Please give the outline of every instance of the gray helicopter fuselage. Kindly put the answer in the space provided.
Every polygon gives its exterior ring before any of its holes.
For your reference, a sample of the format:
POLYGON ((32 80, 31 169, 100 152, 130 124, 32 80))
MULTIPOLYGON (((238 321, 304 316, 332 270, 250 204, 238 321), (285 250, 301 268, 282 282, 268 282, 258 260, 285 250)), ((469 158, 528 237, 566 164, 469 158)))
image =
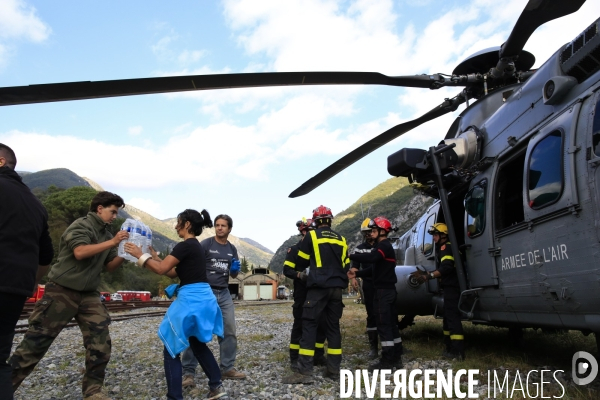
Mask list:
MULTIPOLYGON (((504 87, 473 103, 460 115, 456 130, 456 137, 474 125, 482 135, 481 159, 490 159, 490 163, 470 181, 469 190, 450 194, 451 216, 463 254, 468 287, 478 298, 472 302, 472 321, 498 326, 551 327, 600 332, 600 147, 599 143, 600 115, 594 125, 596 110, 600 110, 600 72, 591 73, 566 90, 557 85, 556 96, 550 100, 542 93, 550 79, 560 82, 565 76, 571 86, 573 79, 563 72, 562 47, 525 82, 504 87), (465 206, 463 202, 466 193, 473 200, 465 206)), ((411 306, 405 300, 418 297, 422 303, 428 303, 430 313, 435 313, 437 287, 433 281, 419 287, 412 285, 407 275, 417 264, 433 271, 433 243, 425 229, 434 222, 445 221, 438 201, 399 241, 404 266, 398 267, 399 313, 410 314, 411 306)), ((460 307, 469 312, 469 301, 460 307)), ((427 308, 420 304, 418 314, 427 308)))

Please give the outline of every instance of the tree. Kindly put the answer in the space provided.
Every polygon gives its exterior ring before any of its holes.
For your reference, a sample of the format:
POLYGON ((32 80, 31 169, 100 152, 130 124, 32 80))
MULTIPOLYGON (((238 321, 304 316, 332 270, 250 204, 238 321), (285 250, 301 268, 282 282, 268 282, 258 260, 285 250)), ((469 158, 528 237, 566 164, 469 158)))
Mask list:
POLYGON ((63 224, 67 227, 77 219, 86 215, 90 208, 91 201, 98 192, 95 189, 87 187, 73 187, 63 191, 54 192, 45 199, 43 203, 47 210, 49 215, 49 221, 58 222, 63 224))
POLYGON ((241 267, 240 269, 242 273, 246 273, 249 272, 249 264, 245 256, 244 256, 241 261, 241 267))

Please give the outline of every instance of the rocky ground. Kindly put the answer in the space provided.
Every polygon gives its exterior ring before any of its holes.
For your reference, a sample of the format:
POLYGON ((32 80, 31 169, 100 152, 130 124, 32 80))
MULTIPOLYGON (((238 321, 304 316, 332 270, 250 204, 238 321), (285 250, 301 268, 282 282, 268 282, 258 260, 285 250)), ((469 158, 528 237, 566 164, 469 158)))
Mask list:
MULTIPOLYGON (((315 368, 315 383, 302 385, 287 385, 281 383, 281 378, 290 373, 288 358, 289 332, 292 320, 290 303, 273 305, 236 307, 236 316, 238 327, 238 345, 237 368, 249 375, 245 381, 224 381, 224 385, 232 399, 340 399, 340 382, 321 377, 323 367, 315 368)), ((166 385, 162 362, 162 344, 155 333, 162 317, 151 317, 115 322, 111 326, 113 353, 108 367, 105 385, 107 394, 114 399, 166 399, 166 385)), ((15 400, 54 399, 81 399, 81 372, 84 366, 84 350, 79 328, 67 328, 61 333, 37 368, 24 382, 15 394, 15 400)), ((355 312, 347 308, 342 321, 342 332, 348 344, 344 349, 343 369, 354 370, 367 367, 370 361, 366 357, 368 348, 355 338, 349 338, 353 333, 363 329, 364 319, 355 318, 365 309, 356 307, 355 312), (352 339, 358 344, 359 351, 348 352, 352 339)), ((422 360, 409 353, 404 360, 407 372, 414 369, 448 369, 452 366, 444 360, 422 360)), ((185 390, 184 395, 186 399, 200 399, 205 397, 208 390, 207 381, 199 367, 196 376, 196 388, 185 390)), ((487 382, 480 380, 481 385, 474 388, 482 399, 487 397, 487 382)), ((210 345, 214 354, 218 355, 218 345, 215 339, 210 345)), ((13 341, 15 346, 21 341, 23 334, 18 334, 13 341)), ((363 388, 361 398, 368 398, 363 388)), ((379 396, 378 388, 375 396, 379 396)))

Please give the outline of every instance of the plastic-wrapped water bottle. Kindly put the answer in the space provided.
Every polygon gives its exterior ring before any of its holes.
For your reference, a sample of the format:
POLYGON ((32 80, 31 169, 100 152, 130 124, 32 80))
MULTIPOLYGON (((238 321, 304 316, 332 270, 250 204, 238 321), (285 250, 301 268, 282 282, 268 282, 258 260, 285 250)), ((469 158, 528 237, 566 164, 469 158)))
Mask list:
MULTIPOLYGON (((130 243, 132 243, 136 245, 136 246, 140 246, 140 240, 142 229, 141 222, 136 220, 132 219, 132 227, 128 241, 130 243)), ((124 256, 125 259, 130 261, 135 263, 138 259, 132 256, 128 253, 124 256)))
POLYGON ((146 243, 147 243, 145 248, 143 250, 144 253, 150 253, 149 247, 153 246, 152 245, 152 232, 150 228, 150 227, 147 226, 146 243))
MULTIPOLYGON (((128 218, 121 226, 121 230, 124 230, 128 232, 131 238, 134 222, 134 220, 128 218)), ((129 241, 124 239, 119 243, 118 250, 118 256, 124 258, 128 259, 128 257, 132 257, 129 254, 124 251, 124 244, 129 241)))
POLYGON ((140 222, 141 226, 142 226, 142 230, 139 242, 139 246, 141 247, 142 251, 142 253, 146 253, 148 244, 147 239, 147 233, 148 227, 142 222, 140 222))

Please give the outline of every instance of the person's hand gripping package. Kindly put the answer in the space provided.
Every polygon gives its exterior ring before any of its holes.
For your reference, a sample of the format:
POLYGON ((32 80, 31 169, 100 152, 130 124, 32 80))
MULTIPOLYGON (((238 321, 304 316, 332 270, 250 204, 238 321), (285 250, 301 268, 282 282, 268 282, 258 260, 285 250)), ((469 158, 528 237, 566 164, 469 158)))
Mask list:
POLYGON ((235 274, 239 272, 241 268, 241 264, 240 260, 234 258, 232 261, 230 271, 230 273, 235 274))

